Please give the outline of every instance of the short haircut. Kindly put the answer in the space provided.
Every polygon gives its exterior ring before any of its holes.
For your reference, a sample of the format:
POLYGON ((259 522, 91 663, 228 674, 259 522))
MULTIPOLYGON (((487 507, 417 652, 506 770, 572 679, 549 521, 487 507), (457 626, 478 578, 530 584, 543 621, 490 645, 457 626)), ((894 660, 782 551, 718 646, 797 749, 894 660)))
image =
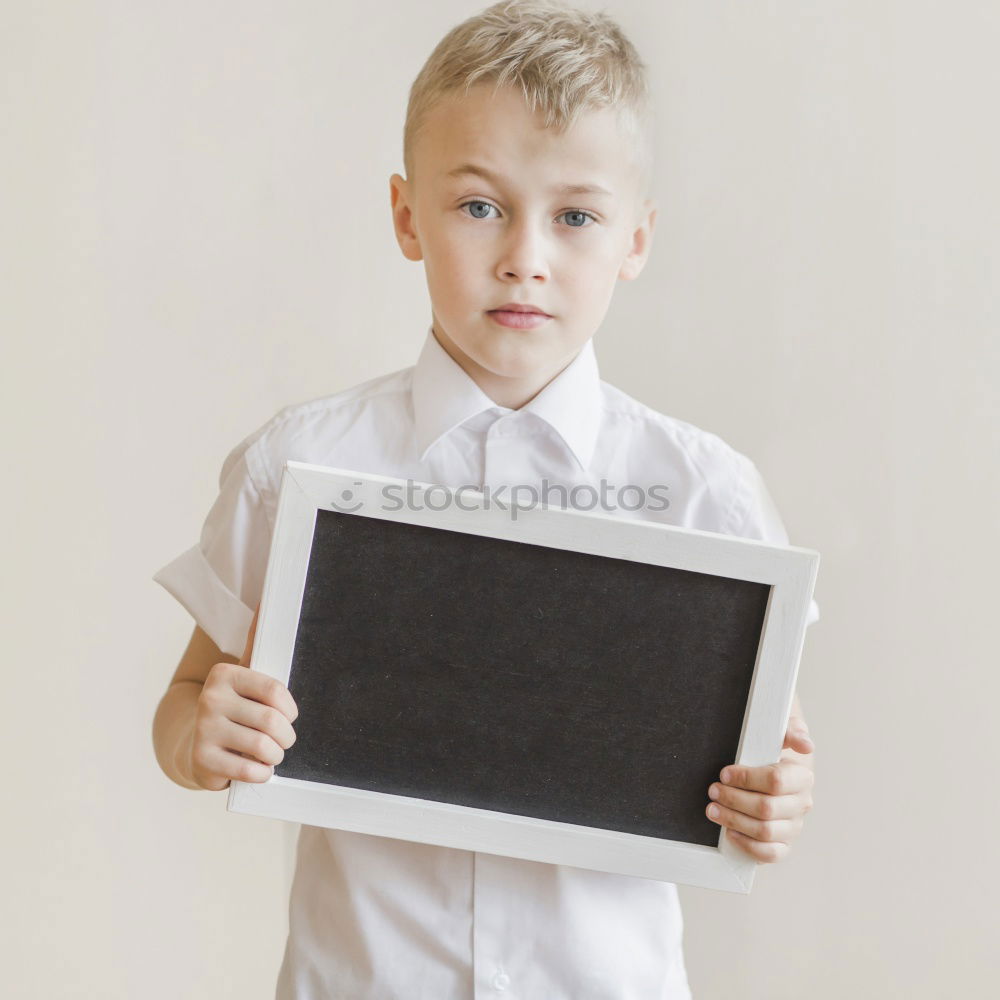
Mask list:
POLYGON ((404 129, 403 154, 407 177, 414 177, 413 147, 429 112, 442 97, 467 92, 475 83, 494 82, 494 92, 506 85, 520 87, 530 111, 544 113, 544 126, 562 133, 584 112, 608 107, 616 109, 621 125, 633 141, 634 161, 639 169, 640 198, 646 194, 651 182, 653 151, 653 122, 645 67, 632 43, 608 15, 580 10, 558 0, 502 0, 453 27, 436 46, 411 85, 404 129))

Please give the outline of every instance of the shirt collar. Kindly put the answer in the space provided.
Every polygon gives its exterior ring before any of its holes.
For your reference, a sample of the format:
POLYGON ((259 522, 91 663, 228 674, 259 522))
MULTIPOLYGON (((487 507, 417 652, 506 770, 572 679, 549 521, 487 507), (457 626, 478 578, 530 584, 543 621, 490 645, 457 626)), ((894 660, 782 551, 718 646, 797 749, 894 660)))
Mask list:
MULTIPOLYGON (((431 326, 413 372, 412 391, 417 446, 422 460, 433 445, 448 432, 484 410, 498 407, 438 342, 431 326)), ((592 339, 588 339, 570 364, 517 412, 531 412, 548 423, 561 437, 583 469, 588 467, 594 450, 601 416, 600 380, 592 339)))

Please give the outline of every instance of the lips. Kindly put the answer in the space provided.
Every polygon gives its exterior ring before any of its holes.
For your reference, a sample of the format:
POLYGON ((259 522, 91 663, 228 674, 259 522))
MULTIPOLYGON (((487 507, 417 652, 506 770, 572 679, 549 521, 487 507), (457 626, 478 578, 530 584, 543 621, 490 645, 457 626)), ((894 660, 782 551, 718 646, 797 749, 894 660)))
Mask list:
POLYGON ((502 305, 489 312, 504 312, 531 313, 543 316, 549 315, 539 308, 533 305, 515 303, 511 302, 502 305))
POLYGON ((538 310, 534 307, 528 307, 521 305, 513 308, 505 307, 488 311, 487 314, 493 322, 507 328, 519 330, 534 330, 544 325, 551 317, 547 314, 538 310))

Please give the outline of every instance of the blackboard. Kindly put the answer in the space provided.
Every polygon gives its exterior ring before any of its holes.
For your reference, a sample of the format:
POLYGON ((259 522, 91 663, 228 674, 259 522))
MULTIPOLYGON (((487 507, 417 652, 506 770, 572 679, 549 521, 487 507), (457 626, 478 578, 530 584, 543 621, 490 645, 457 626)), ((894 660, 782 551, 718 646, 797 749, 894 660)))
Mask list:
POLYGON ((754 740, 776 759, 791 697, 818 558, 815 552, 604 515, 542 508, 521 513, 516 522, 493 512, 460 509, 392 511, 374 502, 381 487, 400 481, 289 461, 285 472, 252 663, 286 682, 299 708, 295 742, 266 784, 232 783, 230 809, 326 825, 748 892, 754 867, 729 854, 719 826, 706 818, 707 789, 727 763, 752 761, 754 740), (347 482, 360 502, 348 513, 329 499, 347 482))
POLYGON ((713 846, 720 828, 705 817, 706 789, 735 758, 770 589, 766 584, 321 509, 317 518, 289 684, 300 711, 296 741, 276 769, 276 774, 713 846))

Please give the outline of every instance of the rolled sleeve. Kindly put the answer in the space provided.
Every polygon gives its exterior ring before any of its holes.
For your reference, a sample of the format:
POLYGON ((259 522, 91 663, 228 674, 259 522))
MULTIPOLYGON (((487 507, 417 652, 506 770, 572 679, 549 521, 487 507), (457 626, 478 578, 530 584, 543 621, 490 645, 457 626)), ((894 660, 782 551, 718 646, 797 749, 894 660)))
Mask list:
MULTIPOLYGON (((729 531, 734 534, 780 546, 790 545, 788 534, 774 501, 759 471, 753 462, 741 453, 739 457, 740 478, 730 513, 729 531)), ((819 620, 820 616, 818 603, 811 597, 806 619, 807 626, 819 620)))
POLYGON ((271 534, 265 504, 248 465, 246 451, 227 456, 220 479, 220 491, 204 522, 199 543, 181 554, 154 574, 152 579, 178 600, 221 651, 235 657, 242 656, 254 611, 261 597, 271 534))

